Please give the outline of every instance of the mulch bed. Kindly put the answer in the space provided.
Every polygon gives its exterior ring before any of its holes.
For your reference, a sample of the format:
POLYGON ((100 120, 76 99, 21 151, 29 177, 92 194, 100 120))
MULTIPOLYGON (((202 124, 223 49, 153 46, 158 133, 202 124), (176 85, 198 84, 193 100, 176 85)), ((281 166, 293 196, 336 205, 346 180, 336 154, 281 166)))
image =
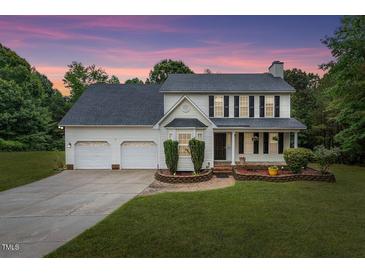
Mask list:
MULTIPOLYGON (((236 168, 237 172, 241 174, 250 174, 267 175, 269 176, 268 170, 266 169, 254 169, 236 168)), ((302 170, 301 174, 314 175, 319 175, 321 174, 320 171, 314 169, 308 168, 302 170)), ((278 171, 278 175, 293 175, 293 174, 290 170, 284 169, 279 169, 278 171)))
POLYGON ((173 175, 168 171, 170 170, 160 170, 156 171, 155 175, 155 179, 161 182, 175 184, 197 183, 207 181, 211 179, 213 175, 213 173, 211 169, 207 170, 201 171, 201 173, 197 175, 194 175, 193 172, 178 172, 174 175, 173 175))
POLYGON ((238 167, 233 169, 233 175, 236 180, 246 180, 265 181, 278 182, 301 181, 318 181, 335 182, 335 177, 332 173, 322 174, 320 171, 310 168, 303 169, 300 174, 293 174, 290 170, 284 169, 278 169, 278 176, 270 176, 267 169, 249 169, 238 167))
MULTIPOLYGON (((177 171, 175 175, 171 174, 172 173, 168 170, 160 170, 160 173, 164 175, 179 176, 194 176, 193 172, 189 171, 177 171)), ((203 174, 207 172, 208 171, 202 171, 201 174, 203 174)))

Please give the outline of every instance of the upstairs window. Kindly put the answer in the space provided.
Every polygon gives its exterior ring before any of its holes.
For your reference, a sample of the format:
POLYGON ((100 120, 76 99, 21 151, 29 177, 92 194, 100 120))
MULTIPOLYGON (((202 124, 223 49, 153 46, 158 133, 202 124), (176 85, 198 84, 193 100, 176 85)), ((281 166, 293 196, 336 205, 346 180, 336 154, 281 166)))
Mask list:
POLYGON ((240 96, 239 99, 239 117, 248 117, 249 112, 248 97, 249 96, 240 96))
POLYGON ((223 96, 214 96, 214 117, 223 117, 224 111, 224 107, 223 96))
POLYGON ((191 139, 192 135, 192 133, 190 132, 181 132, 179 133, 178 134, 178 144, 179 156, 190 156, 189 149, 189 140, 191 139))
POLYGON ((265 117, 273 117, 274 109, 274 96, 266 96, 265 101, 265 117))

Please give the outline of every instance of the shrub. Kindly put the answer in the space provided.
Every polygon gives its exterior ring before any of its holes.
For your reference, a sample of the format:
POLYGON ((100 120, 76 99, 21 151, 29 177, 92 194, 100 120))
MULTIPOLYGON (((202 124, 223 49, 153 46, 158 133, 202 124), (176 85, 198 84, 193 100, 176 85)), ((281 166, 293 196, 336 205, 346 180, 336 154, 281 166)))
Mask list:
POLYGON ((309 150, 301 148, 289 148, 284 151, 284 158, 290 170, 294 173, 300 173, 302 168, 303 167, 307 167, 308 164, 312 157, 312 154, 308 152, 309 150))
POLYGON ((338 148, 328 149, 326 149, 323 145, 315 147, 314 156, 314 160, 319 164, 321 173, 327 173, 329 169, 330 165, 336 163, 337 160, 340 154, 340 150, 338 148))
POLYGON ((307 168, 307 167, 309 163, 309 162, 313 161, 314 157, 314 156, 313 152, 309 149, 305 148, 297 148, 298 152, 299 150, 300 152, 305 158, 304 166, 302 167, 306 168, 307 168))
POLYGON ((165 160, 167 166, 170 171, 171 174, 176 174, 178 162, 179 155, 178 154, 178 142, 176 141, 171 140, 167 140, 164 142, 164 146, 165 160))
POLYGON ((26 145, 18 141, 6 140, 4 140, 0 138, 0 151, 10 151, 8 152, 15 151, 23 151, 26 149, 26 145))
POLYGON ((58 153, 57 153, 54 160, 54 169, 59 171, 64 169, 65 167, 64 160, 63 156, 62 156, 58 153))
POLYGON ((205 146, 205 142, 203 141, 198 140, 194 138, 189 141, 189 147, 191 155, 191 158, 194 166, 194 170, 195 174, 198 174, 200 171, 202 167, 203 161, 204 163, 205 146))

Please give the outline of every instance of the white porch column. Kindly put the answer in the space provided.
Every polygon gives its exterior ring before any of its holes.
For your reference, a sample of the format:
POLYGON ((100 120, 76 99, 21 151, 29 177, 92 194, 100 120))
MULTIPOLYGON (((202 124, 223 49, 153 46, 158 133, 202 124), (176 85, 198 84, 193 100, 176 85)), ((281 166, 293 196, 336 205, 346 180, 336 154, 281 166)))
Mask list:
POLYGON ((231 165, 235 165, 235 131, 232 131, 231 136, 232 140, 231 138, 231 148, 232 152, 231 165))
POLYGON ((298 132, 295 132, 294 135, 294 148, 297 148, 298 146, 298 132))

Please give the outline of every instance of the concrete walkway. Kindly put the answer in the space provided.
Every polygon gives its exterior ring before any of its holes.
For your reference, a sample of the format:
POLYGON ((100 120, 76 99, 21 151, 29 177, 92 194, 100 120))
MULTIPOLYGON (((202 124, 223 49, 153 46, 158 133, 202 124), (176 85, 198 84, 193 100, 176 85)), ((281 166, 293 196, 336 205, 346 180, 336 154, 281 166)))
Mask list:
POLYGON ((94 170, 65 171, 64 172, 27 185, 0 192, 0 257, 42 257, 92 226, 116 209, 134 197, 148 186, 153 180, 153 170, 108 171, 94 170))

